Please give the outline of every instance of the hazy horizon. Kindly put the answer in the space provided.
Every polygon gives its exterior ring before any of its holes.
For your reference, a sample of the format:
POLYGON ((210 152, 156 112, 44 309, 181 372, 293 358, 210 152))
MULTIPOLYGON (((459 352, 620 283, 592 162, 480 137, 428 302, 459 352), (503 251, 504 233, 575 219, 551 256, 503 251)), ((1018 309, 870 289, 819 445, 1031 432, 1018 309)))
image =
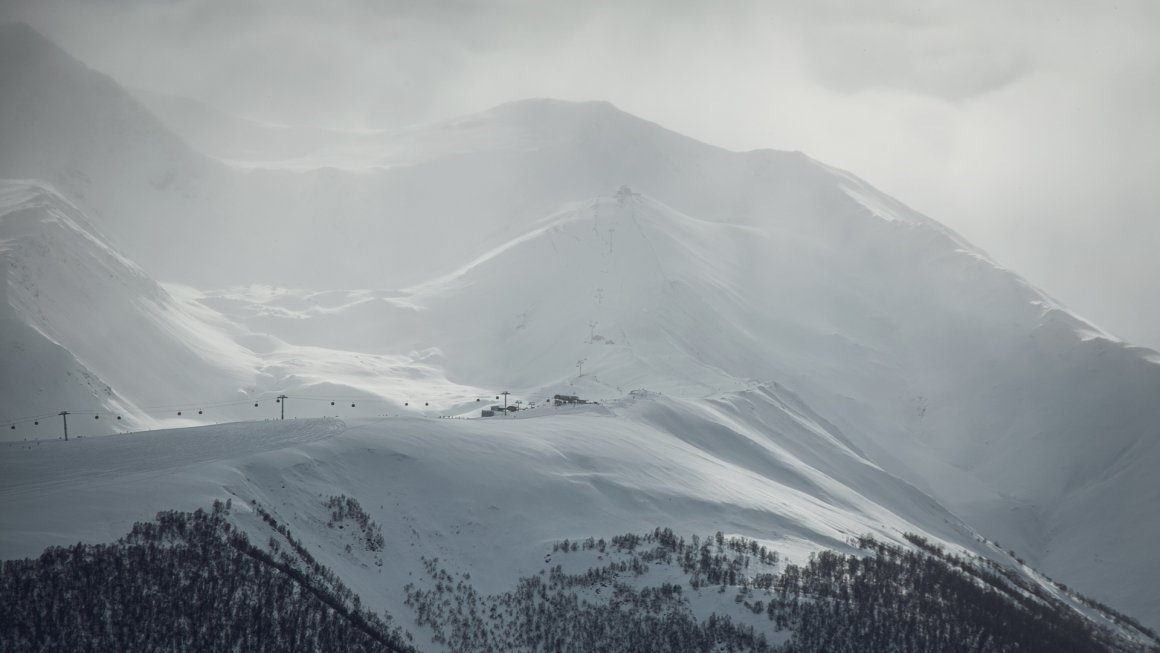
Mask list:
POLYGON ((509 101, 532 97, 609 101, 635 115, 709 143, 732 149, 797 150, 863 177, 898 199, 951 227, 1087 319, 1132 342, 1160 349, 1159 259, 1151 252, 1160 240, 1160 201, 1152 181, 1160 170, 1160 90, 1145 81, 1160 77, 1159 9, 1152 3, 939 3, 893 2, 872 7, 850 2, 629 3, 440 2, 218 3, 206 0, 94 3, 54 0, 8 3, 0 19, 26 21, 81 60, 130 87, 191 98, 238 116, 286 124, 338 128, 399 127, 473 113, 509 101))

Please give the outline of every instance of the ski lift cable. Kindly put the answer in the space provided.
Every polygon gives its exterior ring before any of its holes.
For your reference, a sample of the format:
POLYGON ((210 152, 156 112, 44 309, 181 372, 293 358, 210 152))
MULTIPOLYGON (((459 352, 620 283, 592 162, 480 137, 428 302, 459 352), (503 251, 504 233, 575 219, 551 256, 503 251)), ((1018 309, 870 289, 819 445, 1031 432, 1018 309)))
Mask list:
MULTIPOLYGON (((226 399, 209 402, 188 402, 142 406, 135 406, 122 411, 96 410, 86 410, 68 411, 69 415, 88 416, 111 416, 121 419, 123 415, 139 414, 152 415, 177 411, 181 413, 196 411, 203 415, 205 410, 252 404, 258 405, 264 402, 269 402, 277 399, 272 391, 257 397, 226 399)), ((287 399, 311 401, 375 404, 400 404, 409 406, 410 399, 399 400, 371 395, 352 396, 294 395, 287 394, 287 399)), ((51 412, 31 415, 0 421, 11 428, 28 424, 39 426, 39 422, 58 416, 60 412, 51 412)), ((480 396, 464 398, 464 402, 473 397, 477 402, 481 400, 480 396)), ((423 404, 429 406, 429 401, 423 404)))
MULTIPOLYGON (((135 407, 121 411, 99 410, 73 410, 67 411, 69 415, 88 416, 120 416, 134 413, 151 414, 176 410, 184 411, 203 410, 211 408, 218 408, 251 403, 253 399, 242 399, 225 402, 201 403, 187 403, 164 406, 135 407)), ((9 426, 41 421, 54 417, 59 416, 58 412, 27 416, 9 420, 0 421, 0 423, 9 426)))
POLYGON ((144 413, 149 413, 162 412, 181 409, 182 410, 190 410, 196 408, 204 408, 227 407, 233 405, 239 405, 256 401, 261 401, 266 399, 243 398, 239 399, 210 402, 187 402, 163 405, 156 405, 135 407, 137 411, 144 413))
POLYGON ((47 419, 59 415, 59 413, 44 413, 46 414, 35 415, 8 420, 3 420, 0 424, 9 425, 17 425, 28 422, 33 422, 47 419))
POLYGON ((343 396, 335 395, 331 396, 311 395, 297 395, 287 394, 288 398, 293 399, 312 401, 345 401, 390 403, 394 400, 377 396, 370 396, 366 395, 358 396, 343 396))

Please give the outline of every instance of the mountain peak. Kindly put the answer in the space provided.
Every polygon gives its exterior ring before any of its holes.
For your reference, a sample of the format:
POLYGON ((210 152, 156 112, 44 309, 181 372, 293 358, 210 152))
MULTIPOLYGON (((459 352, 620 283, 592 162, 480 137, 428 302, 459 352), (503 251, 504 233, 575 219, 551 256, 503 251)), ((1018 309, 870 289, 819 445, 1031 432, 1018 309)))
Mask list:
POLYGON ((23 70, 33 68, 41 74, 58 74, 71 68, 78 68, 90 73, 95 73, 29 24, 22 22, 0 23, 0 60, 5 64, 0 69, 0 80, 8 82, 10 78, 19 76, 23 70))
POLYGON ((484 111, 484 114, 518 116, 527 118, 563 116, 588 117, 615 115, 632 116, 608 101, 599 100, 576 101, 551 98, 527 98, 502 103, 484 111))
POLYGON ((575 101, 545 98, 531 98, 507 102, 480 112, 457 117, 416 129, 424 133, 455 134, 457 139, 466 133, 471 141, 487 143, 489 147, 497 145, 526 149, 530 145, 541 147, 578 141, 601 143, 627 143, 714 149, 720 148, 697 141, 623 110, 608 101, 575 101))

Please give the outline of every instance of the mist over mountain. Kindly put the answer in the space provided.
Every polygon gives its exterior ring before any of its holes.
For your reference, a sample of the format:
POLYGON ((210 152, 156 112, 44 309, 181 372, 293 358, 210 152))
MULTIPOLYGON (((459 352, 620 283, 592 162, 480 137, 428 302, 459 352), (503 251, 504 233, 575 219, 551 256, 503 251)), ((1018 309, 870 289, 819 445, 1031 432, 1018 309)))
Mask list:
MULTIPOLYGON (((296 130, 249 122, 168 98, 134 96, 23 25, 0 26, 0 258, 1 418, 5 439, 1 557, 33 556, 46 546, 111 540, 160 510, 194 510, 226 498, 276 513, 368 606, 408 615, 401 587, 434 554, 493 594, 507 591, 553 541, 672 527, 683 533, 726 533, 778 546, 801 562, 821 548, 853 552, 848 539, 864 535, 914 548, 907 532, 1003 566, 1027 582, 1054 588, 1042 574, 1154 626, 1160 620, 1152 542, 1159 540, 1160 356, 1101 332, 943 226, 845 172, 793 151, 734 152, 698 142, 601 102, 521 101, 434 125, 367 133, 296 130), (356 495, 394 540, 386 560, 347 547, 315 514, 318 493, 356 495), (77 413, 73 434, 199 426, 49 444, 61 410, 77 413), (502 389, 529 408, 506 418, 478 418, 502 389), (299 424, 238 422, 284 414, 299 424), (600 404, 553 405, 554 394, 600 404)), ((1107 627, 1129 627, 1056 588, 1067 610, 1107 627)), ((265 535, 251 510, 238 520, 253 536, 265 535)))

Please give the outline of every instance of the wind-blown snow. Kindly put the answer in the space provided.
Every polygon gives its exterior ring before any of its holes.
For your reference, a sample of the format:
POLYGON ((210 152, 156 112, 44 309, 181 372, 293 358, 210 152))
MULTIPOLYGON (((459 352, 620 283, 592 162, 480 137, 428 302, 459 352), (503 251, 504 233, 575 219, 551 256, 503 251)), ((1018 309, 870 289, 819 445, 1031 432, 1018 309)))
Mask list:
MULTIPOLYGON (((23 385, 25 360, 40 360, 40 396, 8 392, 0 420, 52 411, 62 401, 126 413, 134 425, 200 423, 276 415, 273 395, 288 392, 287 417, 343 415, 357 434, 281 446, 277 455, 229 448, 181 472, 177 491, 128 500, 159 476, 107 487, 126 507, 97 512, 79 532, 43 523, 29 491, 4 516, 12 552, 48 542, 34 534, 114 535, 154 509, 200 505, 234 487, 269 494, 286 479, 367 497, 400 492, 400 515, 442 514, 417 545, 434 546, 458 526, 506 547, 575 535, 642 530, 647 515, 666 526, 724 530, 757 537, 772 529, 805 548, 839 543, 843 533, 917 531, 972 547, 971 529, 1014 550, 1037 569, 1155 624, 1160 618, 1151 543, 1159 538, 1160 403, 1158 355, 1108 337, 945 228, 849 174, 788 151, 730 152, 694 141, 600 103, 518 102, 473 116, 359 140, 359 165, 311 170, 280 160, 242 170, 197 153, 169 133, 126 93, 37 37, 18 30, 1 47, 21 54, 0 75, 0 83, 23 94, 0 110, 0 173, 16 179, 0 186, 0 242, 8 275, 4 389, 23 385), (528 403, 562 392, 612 402, 604 411, 499 421, 359 421, 376 414, 475 416, 503 388, 528 403), (339 481, 348 465, 369 479, 376 463, 393 481, 339 481), (484 497, 503 511, 528 501, 529 512, 494 519, 484 497), (380 437, 391 444, 356 462, 355 451, 380 437), (240 482, 259 458, 262 480, 240 482), (625 400, 642 387, 664 398, 625 400), (215 404, 201 417, 175 410, 215 404), (86 379, 62 385, 60 372, 86 379)), ((9 450, 2 464, 60 474, 40 451, 102 451, 180 437, 175 432, 9 450)), ((280 426, 218 430, 227 439, 280 426)), ((413 524, 381 514, 404 532, 413 524)))

